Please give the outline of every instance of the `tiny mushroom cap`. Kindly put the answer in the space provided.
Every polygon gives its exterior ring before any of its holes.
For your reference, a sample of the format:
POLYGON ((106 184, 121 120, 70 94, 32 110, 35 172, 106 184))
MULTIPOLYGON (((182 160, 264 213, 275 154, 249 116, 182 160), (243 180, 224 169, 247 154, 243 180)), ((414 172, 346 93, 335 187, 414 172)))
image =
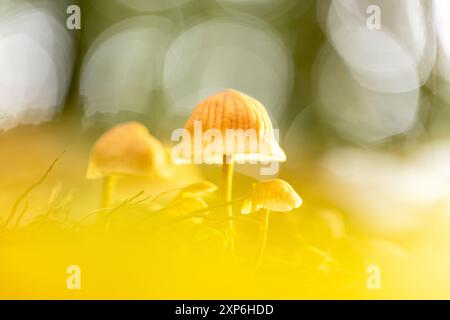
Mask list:
POLYGON ((302 200, 290 184, 283 180, 279 179, 270 180, 264 181, 254 185, 251 190, 249 195, 242 206, 241 213, 246 214, 256 212, 261 209, 266 209, 272 211, 283 212, 287 212, 299 207, 302 205, 302 200))
POLYGON ((117 175, 144 176, 168 177, 171 171, 169 158, 164 148, 158 140, 150 134, 145 126, 137 122, 128 122, 116 126, 105 133, 98 139, 91 152, 87 175, 87 179, 94 179, 117 175))
POLYGON ((206 181, 202 181, 194 183, 193 183, 181 189, 176 198, 176 199, 183 198, 189 198, 197 196, 202 196, 206 194, 214 192, 218 190, 218 187, 214 184, 210 182, 206 181))
POLYGON ((185 124, 185 129, 194 136, 199 128, 203 134, 202 148, 193 148, 192 157, 200 152, 204 160, 220 164, 225 156, 237 161, 277 161, 281 162, 286 160, 286 156, 276 140, 271 120, 264 106, 258 100, 236 90, 229 89, 207 98, 196 107, 185 124), (205 154, 205 150, 214 149, 214 154, 205 154), (210 131, 211 137, 205 137, 206 131, 210 131), (216 141, 217 134, 221 140, 216 141))

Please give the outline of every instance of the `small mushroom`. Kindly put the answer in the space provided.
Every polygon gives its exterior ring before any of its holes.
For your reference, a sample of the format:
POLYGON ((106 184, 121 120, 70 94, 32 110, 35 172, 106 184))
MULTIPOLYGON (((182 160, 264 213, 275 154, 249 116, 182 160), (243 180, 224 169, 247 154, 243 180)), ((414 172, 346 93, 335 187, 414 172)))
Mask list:
POLYGON ((214 184, 210 182, 206 181, 202 181, 194 183, 193 183, 181 189, 179 193, 177 195, 174 200, 176 201, 180 199, 185 199, 198 196, 201 196, 217 191, 218 187, 214 184))
MULTIPOLYGON (((216 142, 211 140, 202 141, 202 148, 194 148, 194 153, 189 156, 197 157, 196 152, 200 149, 203 154, 199 155, 208 163, 222 163, 222 193, 224 202, 230 202, 232 197, 233 166, 236 161, 254 160, 259 161, 286 161, 286 156, 276 141, 272 124, 269 116, 264 106, 258 100, 236 90, 229 89, 211 96, 206 99, 196 107, 187 121, 185 127, 191 135, 195 135, 196 123, 200 122, 202 127, 202 133, 210 129, 220 133, 223 140, 221 145, 226 146, 231 142, 227 135, 227 130, 245 131, 252 130, 255 134, 256 141, 244 140, 234 148, 223 147, 218 153, 210 154, 204 152, 210 150, 210 146, 214 147, 216 142), (259 148, 255 149, 252 142, 256 142, 259 148), (214 159, 205 159, 205 157, 214 157, 214 159)), ((234 243, 233 209, 231 204, 226 207, 229 218, 230 240, 230 248, 234 253, 234 243)))
POLYGON ((153 176, 165 178, 169 176, 171 171, 168 156, 164 148, 158 140, 150 134, 145 126, 137 122, 128 122, 114 127, 102 135, 97 141, 92 149, 86 177, 89 179, 95 179, 104 178, 101 204, 103 208, 109 207, 111 202, 111 198, 115 177, 120 176, 136 176, 151 177, 153 176))
POLYGON ((243 214, 249 214, 255 212, 261 213, 264 224, 263 234, 261 244, 260 252, 258 260, 258 266, 262 262, 267 240, 269 220, 269 211, 284 212, 288 212, 302 205, 302 200, 290 184, 283 180, 279 179, 274 179, 261 182, 253 186, 242 207, 241 212, 243 214))

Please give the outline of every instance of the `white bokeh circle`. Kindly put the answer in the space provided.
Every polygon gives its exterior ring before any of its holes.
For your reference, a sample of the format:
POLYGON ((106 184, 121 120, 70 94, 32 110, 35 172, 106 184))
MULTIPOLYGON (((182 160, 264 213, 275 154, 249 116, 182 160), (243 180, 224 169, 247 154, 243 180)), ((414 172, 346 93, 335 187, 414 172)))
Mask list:
POLYGON ((74 56, 72 52, 73 44, 72 40, 62 23, 47 8, 34 7, 27 4, 15 6, 9 3, 9 14, 2 15, 0 19, 0 128, 5 130, 13 127, 21 123, 27 123, 36 124, 45 121, 49 121, 64 101, 70 81, 74 56))
POLYGON ((91 116, 96 113, 110 113, 114 114, 123 111, 142 113, 148 111, 151 93, 159 88, 161 81, 161 71, 166 49, 171 40, 172 24, 167 18, 149 16, 144 16, 125 20, 111 27, 105 31, 94 41, 84 59, 80 83, 80 95, 84 97, 83 107, 86 115, 91 116))
POLYGON ((188 114, 201 101, 208 96, 222 90, 229 88, 237 89, 258 99, 268 108, 270 114, 275 118, 281 114, 289 96, 292 84, 292 62, 289 52, 268 25, 259 21, 252 22, 231 18, 215 18, 198 23, 181 34, 172 44, 167 53, 164 68, 164 86, 174 108, 173 113, 188 114))
POLYGON ((359 1, 351 0, 333 0, 328 10, 326 32, 331 42, 341 57, 349 65, 357 80, 363 85, 373 90, 390 93, 408 91, 419 87, 426 82, 434 65, 436 54, 436 46, 433 27, 431 19, 426 13, 425 6, 422 0, 406 0, 394 1, 378 0, 374 1, 364 0, 359 1), (366 24, 370 15, 367 11, 368 6, 378 6, 380 14, 380 29, 371 30, 366 24))
POLYGON ((419 95, 419 89, 396 93, 390 93, 374 91, 362 86, 353 76, 348 68, 335 52, 326 46, 322 51, 316 64, 315 77, 315 82, 319 113, 323 119, 327 122, 343 137, 356 143, 363 145, 377 143, 392 136, 406 132, 415 122, 418 109, 419 95))

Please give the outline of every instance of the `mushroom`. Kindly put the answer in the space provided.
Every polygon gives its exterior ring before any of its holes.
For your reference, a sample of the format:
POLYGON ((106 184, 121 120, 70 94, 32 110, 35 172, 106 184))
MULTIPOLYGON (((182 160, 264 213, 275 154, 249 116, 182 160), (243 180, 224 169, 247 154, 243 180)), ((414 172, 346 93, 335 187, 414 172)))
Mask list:
POLYGON ((192 197, 201 196, 217 191, 218 187, 214 184, 210 182, 206 181, 201 181, 199 182, 193 183, 181 189, 179 193, 177 195, 174 200, 185 199, 191 198, 192 197))
MULTIPOLYGON (((238 91, 230 89, 211 96, 196 106, 184 127, 190 134, 195 136, 196 126, 200 122, 202 134, 209 130, 220 134, 221 140, 217 149, 217 142, 212 139, 203 139, 201 148, 195 145, 195 138, 194 142, 193 151, 189 156, 198 157, 196 153, 201 152, 202 159, 207 163, 213 163, 222 164, 222 195, 225 202, 230 203, 232 196, 232 184, 234 163, 246 161, 285 161, 286 156, 275 139, 274 132, 270 118, 264 106, 258 100, 238 91), (236 140, 234 136, 229 136, 229 132, 254 132, 253 139, 236 140), (214 154, 205 153, 205 150, 214 150, 214 154)), ((234 253, 234 239, 233 211, 232 204, 227 204, 227 213, 229 217, 230 246, 234 253)))
POLYGON ((302 205, 302 200, 290 184, 283 180, 279 179, 270 180, 264 181, 254 185, 250 191, 241 209, 241 214, 249 214, 255 212, 261 212, 264 223, 263 233, 258 261, 258 265, 260 265, 262 261, 266 245, 267 239, 269 220, 269 211, 283 212, 287 212, 299 207, 302 205))
POLYGON ((115 179, 118 176, 141 176, 148 177, 153 176, 165 178, 170 175, 170 166, 168 157, 164 148, 158 140, 150 134, 145 126, 137 122, 128 122, 126 123, 117 125, 102 135, 97 141, 92 149, 86 177, 89 179, 96 179, 103 178, 103 186, 101 204, 103 208, 109 207, 115 179))

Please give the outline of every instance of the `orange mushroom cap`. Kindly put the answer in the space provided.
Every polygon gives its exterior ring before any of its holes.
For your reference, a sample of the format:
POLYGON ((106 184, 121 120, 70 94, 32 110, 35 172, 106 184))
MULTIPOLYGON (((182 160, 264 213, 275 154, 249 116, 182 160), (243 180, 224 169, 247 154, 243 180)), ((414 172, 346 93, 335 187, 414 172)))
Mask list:
MULTIPOLYGON (((191 135, 195 135, 196 123, 201 122, 201 129, 203 133, 211 129, 220 134, 222 138, 221 144, 222 148, 218 153, 218 160, 224 155, 229 156, 234 160, 279 161, 286 161, 286 156, 275 138, 273 126, 269 116, 264 106, 258 100, 236 90, 229 89, 211 96, 206 99, 197 106, 187 121, 185 127, 191 135), (244 136, 244 139, 239 139, 234 136, 226 135, 230 133, 230 128, 233 133, 253 133, 253 136, 249 135, 244 136), (252 137, 252 142, 248 137, 252 137)), ((207 149, 211 144, 217 142, 213 139, 203 139, 203 145, 201 150, 207 149)), ((193 148, 194 156, 197 149, 193 148)))
POLYGON ((271 211, 286 212, 290 211, 301 206, 302 200, 290 184, 283 180, 279 179, 274 179, 272 180, 267 180, 254 185, 251 190, 249 195, 242 206, 241 213, 244 214, 248 214, 263 209, 267 209, 271 211))
POLYGON ((167 177, 170 173, 170 166, 167 154, 164 148, 158 140, 150 134, 145 126, 137 122, 128 122, 114 127, 105 133, 98 139, 91 152, 87 175, 87 179, 95 179, 115 175, 150 176, 167 177))

